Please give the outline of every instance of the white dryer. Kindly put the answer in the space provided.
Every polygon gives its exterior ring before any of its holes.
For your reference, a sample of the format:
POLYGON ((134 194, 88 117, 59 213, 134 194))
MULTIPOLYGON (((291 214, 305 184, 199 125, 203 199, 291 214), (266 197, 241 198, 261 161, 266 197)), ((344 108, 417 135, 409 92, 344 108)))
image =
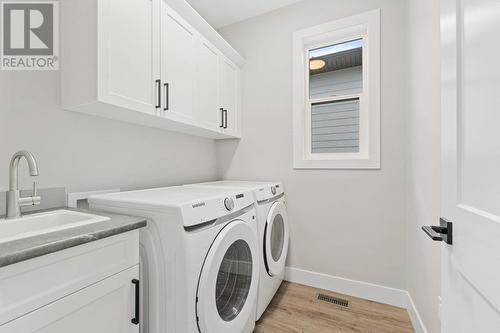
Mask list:
POLYGON ((253 192, 257 211, 257 228, 259 241, 260 261, 260 273, 257 302, 256 315, 256 320, 260 319, 279 287, 284 278, 286 259, 288 251, 289 233, 289 227, 283 185, 278 182, 267 182, 233 181, 226 180, 222 181, 186 185, 184 186, 193 187, 224 188, 231 191, 238 190, 249 190, 253 192))
POLYGON ((230 192, 224 189, 204 188, 190 188, 178 186, 93 196, 89 200, 90 206, 94 209, 147 217, 148 225, 141 233, 141 284, 143 293, 141 333, 251 333, 254 328, 258 278, 259 274, 258 243, 256 232, 256 215, 252 192, 239 190, 230 192))

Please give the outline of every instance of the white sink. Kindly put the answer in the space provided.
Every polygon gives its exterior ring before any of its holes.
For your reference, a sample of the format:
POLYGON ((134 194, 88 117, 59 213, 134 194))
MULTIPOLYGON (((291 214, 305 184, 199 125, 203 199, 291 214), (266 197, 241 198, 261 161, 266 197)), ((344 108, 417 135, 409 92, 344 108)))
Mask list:
POLYGON ((0 219, 0 243, 6 242, 42 234, 63 230, 80 226, 99 222, 109 220, 109 217, 107 217, 79 212, 66 210, 57 210, 48 212, 27 215, 14 219, 0 219))

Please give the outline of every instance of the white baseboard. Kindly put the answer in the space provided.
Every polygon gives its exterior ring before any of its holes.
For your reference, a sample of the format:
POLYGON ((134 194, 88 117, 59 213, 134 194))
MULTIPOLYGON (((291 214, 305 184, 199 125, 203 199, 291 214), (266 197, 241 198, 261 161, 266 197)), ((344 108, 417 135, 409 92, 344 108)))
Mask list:
POLYGON ((414 328, 416 333, 427 333, 425 328, 411 297, 407 291, 360 281, 309 271, 291 267, 286 267, 285 280, 296 283, 307 285, 313 287, 332 291, 361 298, 407 309, 414 328))
POLYGON ((410 317, 415 333, 427 333, 427 331, 421 318, 410 294, 407 291, 408 303, 406 307, 410 317))
POLYGON ((390 305, 406 308, 408 304, 407 292, 403 290, 378 285, 329 275, 290 267, 286 267, 285 279, 288 281, 303 284, 317 288, 329 290, 390 305))

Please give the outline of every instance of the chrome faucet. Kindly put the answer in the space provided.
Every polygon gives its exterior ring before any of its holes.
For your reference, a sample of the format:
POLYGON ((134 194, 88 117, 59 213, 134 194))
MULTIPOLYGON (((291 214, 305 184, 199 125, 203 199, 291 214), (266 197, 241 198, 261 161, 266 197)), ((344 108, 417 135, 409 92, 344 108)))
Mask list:
POLYGON ((41 197, 37 196, 37 187, 36 182, 33 182, 33 189, 32 196, 28 197, 20 197, 20 193, 18 185, 18 167, 20 159, 24 157, 28 163, 30 176, 38 176, 38 167, 34 157, 29 151, 18 151, 13 156, 10 163, 9 176, 9 190, 7 193, 7 218, 9 219, 16 218, 21 216, 21 207, 39 205, 41 201, 41 197))

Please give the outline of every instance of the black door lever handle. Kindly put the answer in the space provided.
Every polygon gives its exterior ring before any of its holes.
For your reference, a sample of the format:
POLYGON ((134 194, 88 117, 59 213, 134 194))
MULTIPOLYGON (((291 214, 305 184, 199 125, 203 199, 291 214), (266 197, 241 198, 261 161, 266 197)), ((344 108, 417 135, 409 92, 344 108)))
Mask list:
POLYGON ((442 241, 443 239, 442 235, 434 230, 432 227, 433 226, 422 226, 422 229, 432 240, 437 241, 442 241))
POLYGON ((434 241, 443 241, 450 245, 451 245, 453 240, 452 237, 452 222, 449 221, 443 218, 440 218, 440 226, 422 226, 422 230, 434 241))
POLYGON ((447 234, 448 232, 448 231, 447 227, 435 226, 431 226, 431 229, 436 232, 442 234, 447 234))

